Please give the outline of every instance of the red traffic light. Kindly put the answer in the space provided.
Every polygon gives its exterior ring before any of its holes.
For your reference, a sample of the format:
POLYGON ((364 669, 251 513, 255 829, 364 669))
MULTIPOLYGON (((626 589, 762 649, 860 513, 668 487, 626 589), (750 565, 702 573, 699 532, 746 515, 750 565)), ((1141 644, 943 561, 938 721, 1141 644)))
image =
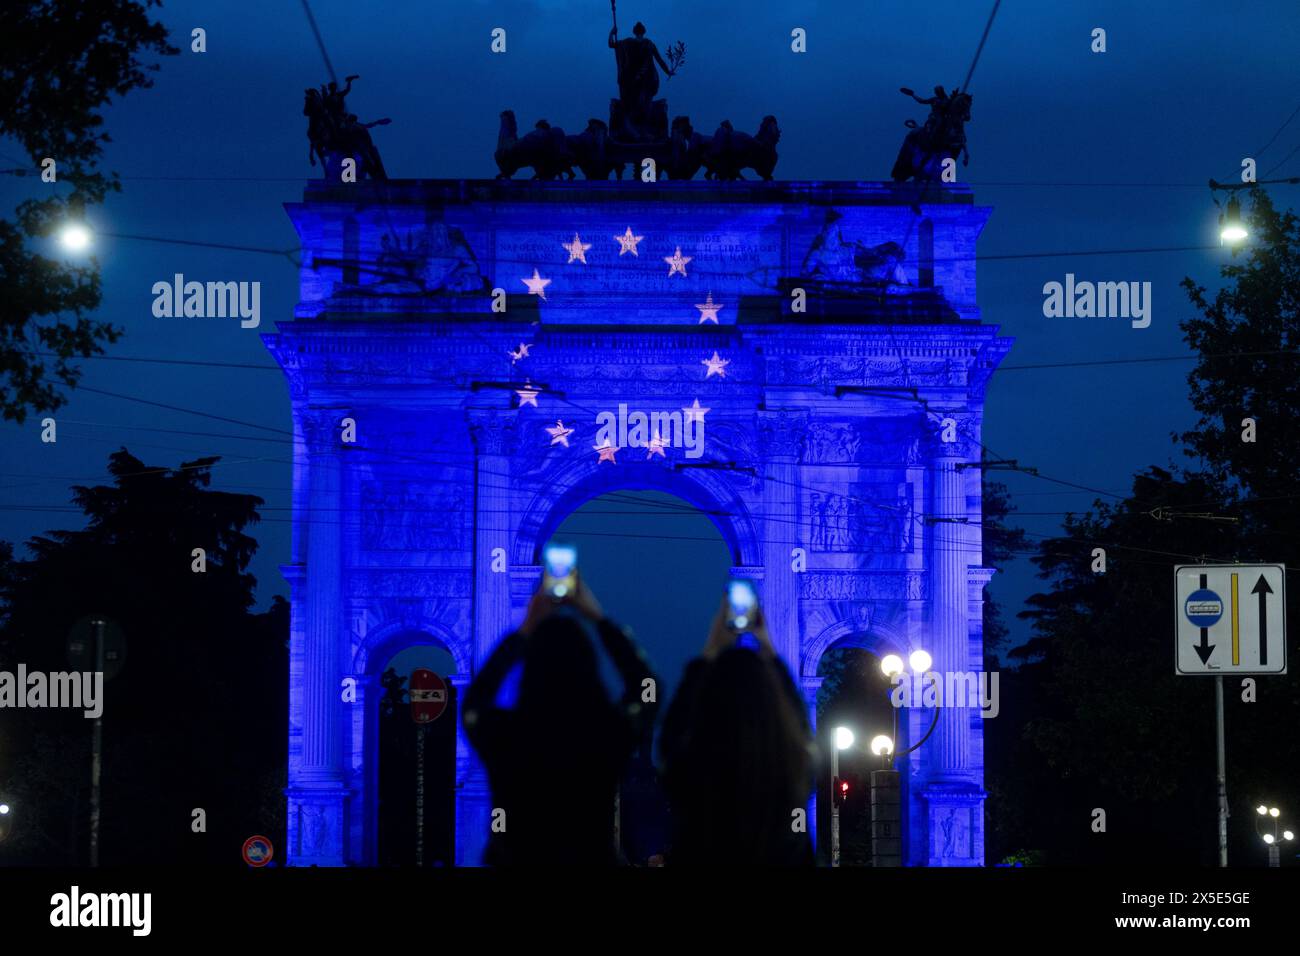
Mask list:
POLYGON ((847 799, 850 787, 849 780, 837 776, 833 778, 833 798, 835 805, 838 805, 847 799))

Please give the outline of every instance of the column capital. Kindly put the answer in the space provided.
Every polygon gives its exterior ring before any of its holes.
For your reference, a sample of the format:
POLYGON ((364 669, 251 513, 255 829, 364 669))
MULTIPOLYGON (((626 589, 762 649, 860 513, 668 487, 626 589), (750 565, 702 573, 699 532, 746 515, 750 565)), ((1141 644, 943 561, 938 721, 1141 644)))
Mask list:
POLYGON ((802 455, 804 440, 808 429, 809 415, 807 409, 771 409, 756 412, 756 420, 763 453, 770 460, 783 460, 796 463, 802 455))
POLYGON ((469 407, 464 410, 477 455, 508 455, 513 451, 516 434, 516 426, 518 415, 517 410, 494 408, 469 407))
POLYGON ((311 407, 298 410, 297 415, 303 438, 309 452, 315 454, 332 452, 337 453, 344 447, 342 440, 343 419, 350 417, 349 409, 341 407, 311 407))
POLYGON ((979 417, 968 413, 937 411, 938 420, 929 421, 931 431, 922 444, 924 454, 932 460, 943 459, 955 459, 969 461, 978 461, 983 451, 978 440, 980 425, 979 417))

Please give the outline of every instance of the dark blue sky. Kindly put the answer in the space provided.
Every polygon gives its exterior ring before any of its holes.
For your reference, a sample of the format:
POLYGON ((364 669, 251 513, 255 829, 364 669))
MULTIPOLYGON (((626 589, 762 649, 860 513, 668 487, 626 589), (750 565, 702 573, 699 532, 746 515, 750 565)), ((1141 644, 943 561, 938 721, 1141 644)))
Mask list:
MULTIPOLYGON (((1254 156, 1300 100, 1294 52, 1300 48, 1300 8, 1291 0, 1272 2, 1008 2, 998 15, 972 84, 971 163, 960 175, 994 211, 979 248, 984 255, 1202 245, 1215 242, 1215 215, 1204 181, 1235 176, 1242 156, 1254 156), (1108 53, 1089 52, 1092 28, 1108 30, 1108 53)), ((662 87, 672 115, 685 113, 706 133, 724 118, 751 132, 765 113, 775 113, 783 131, 778 179, 886 179, 907 118, 923 116, 896 88, 960 84, 974 52, 991 2, 629 2, 618 10, 623 34, 640 18, 660 45, 683 39, 689 54, 681 73, 662 87), (789 52, 792 28, 807 30, 808 53, 789 52)), ((1178 281, 1187 274, 1213 286, 1224 253, 1207 252, 1019 259, 980 263, 979 296, 985 318, 1018 341, 990 388, 983 436, 988 447, 1053 476, 1124 493, 1134 471, 1176 454, 1168 436, 1193 424, 1185 380, 1190 361, 1030 370, 1027 365, 1187 354, 1176 325, 1189 311, 1178 281), (1145 331, 1118 320, 1043 318, 1041 286, 1068 273, 1083 279, 1152 282, 1154 319, 1145 331)), ((280 249, 294 248, 297 238, 280 204, 299 198, 308 167, 301 92, 326 76, 300 3, 168 3, 161 14, 184 53, 166 61, 154 87, 109 109, 106 168, 120 172, 125 190, 91 215, 100 231, 280 249), (189 53, 189 30, 207 29, 208 53, 189 53)), ((362 74, 348 103, 363 120, 392 117, 375 135, 391 177, 490 178, 499 110, 513 108, 524 128, 541 116, 574 131, 604 111, 615 86, 605 1, 315 3, 313 7, 336 72, 362 74), (507 29, 508 53, 490 53, 490 31, 507 29)), ((90 360, 84 385, 283 429, 290 427, 286 388, 257 337, 296 303, 296 273, 286 258, 103 237, 96 244, 105 286, 101 315, 126 329, 109 356, 255 364, 267 370, 90 360), (203 279, 262 281, 263 329, 247 331, 231 320, 153 318, 150 288, 177 272, 203 279)), ((84 392, 61 411, 59 444, 41 445, 37 421, 3 425, 0 537, 19 541, 48 528, 80 524, 76 516, 24 508, 67 504, 69 484, 101 479, 106 455, 122 444, 155 465, 219 452, 220 487, 259 493, 268 503, 256 565, 262 603, 285 588, 275 567, 287 559, 290 472, 287 445, 236 437, 257 431, 84 392)), ((1030 532, 1050 535, 1066 510, 1085 508, 1093 496, 1015 473, 1007 479, 1030 532)), ((1037 583, 1023 561, 992 585, 1013 614, 1037 583)), ((0 203, 7 209, 42 186, 31 178, 0 177, 0 203)), ((1258 158, 1264 172, 1300 143, 1298 121, 1258 158)), ((708 544, 683 542, 685 564, 706 566, 708 544)), ((701 607, 718 581, 687 584, 701 607)), ((612 584, 611 609, 635 599, 612 584)), ((1300 174, 1300 153, 1273 174, 1300 174)))

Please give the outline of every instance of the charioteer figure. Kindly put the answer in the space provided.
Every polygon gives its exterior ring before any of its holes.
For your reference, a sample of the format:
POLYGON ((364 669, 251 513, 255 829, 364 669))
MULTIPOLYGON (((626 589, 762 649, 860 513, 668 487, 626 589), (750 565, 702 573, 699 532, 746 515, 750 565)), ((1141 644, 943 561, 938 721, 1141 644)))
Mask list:
POLYGON ((617 26, 611 28, 607 45, 615 51, 618 87, 624 115, 636 128, 644 128, 649 118, 651 106, 659 90, 659 77, 656 65, 670 78, 675 72, 665 61, 654 42, 647 38, 645 25, 638 21, 633 28, 633 37, 617 40, 617 26))
POLYGON ((942 176, 942 166, 945 159, 961 157, 963 165, 969 162, 964 125, 971 120, 971 95, 958 89, 949 93, 941 86, 936 86, 932 97, 921 97, 909 88, 899 88, 901 92, 921 104, 930 106, 930 113, 922 126, 909 119, 904 123, 910 130, 903 143, 891 174, 896 183, 913 179, 919 181, 939 181, 942 176))

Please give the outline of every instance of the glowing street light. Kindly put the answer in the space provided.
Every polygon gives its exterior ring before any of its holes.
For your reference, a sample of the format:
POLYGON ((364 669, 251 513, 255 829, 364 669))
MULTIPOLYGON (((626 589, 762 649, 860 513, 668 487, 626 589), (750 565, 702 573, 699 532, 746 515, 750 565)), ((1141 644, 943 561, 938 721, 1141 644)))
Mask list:
POLYGON ((894 742, 889 736, 883 735, 877 735, 870 741, 870 748, 873 754, 877 756, 883 756, 892 755, 894 748, 894 742))
POLYGON ((0 803, 0 816, 7 815, 10 813, 11 807, 6 803, 0 803))
MULTIPOLYGON (((1257 815, 1255 819, 1257 833, 1268 848, 1268 867, 1280 867, 1280 849, 1278 837, 1278 820, 1280 816, 1280 810, 1276 807, 1271 807, 1266 804, 1261 804, 1256 807, 1257 815)), ((1282 840, 1291 842, 1294 838, 1294 833, 1289 829, 1284 829, 1281 834, 1282 840)))
POLYGON ((881 668, 886 677, 892 677, 896 674, 901 673, 904 669, 904 663, 901 657, 895 654, 889 654, 881 659, 881 668))
POLYGON ((77 253, 85 250, 91 244, 92 234, 88 227, 78 222, 70 222, 63 227, 59 234, 59 243, 67 251, 77 253))
POLYGON ((933 662, 930 653, 919 649, 912 652, 909 657, 909 663, 913 671, 922 674, 929 672, 933 662))
POLYGON ((1237 244, 1246 240, 1249 235, 1241 218, 1241 212, 1240 203, 1236 196, 1230 196, 1227 202, 1225 211, 1220 217, 1220 235, 1222 243, 1237 244))
POLYGON ((855 735, 851 729, 843 726, 835 727, 834 736, 835 750, 846 750, 853 746, 855 739, 855 735))

